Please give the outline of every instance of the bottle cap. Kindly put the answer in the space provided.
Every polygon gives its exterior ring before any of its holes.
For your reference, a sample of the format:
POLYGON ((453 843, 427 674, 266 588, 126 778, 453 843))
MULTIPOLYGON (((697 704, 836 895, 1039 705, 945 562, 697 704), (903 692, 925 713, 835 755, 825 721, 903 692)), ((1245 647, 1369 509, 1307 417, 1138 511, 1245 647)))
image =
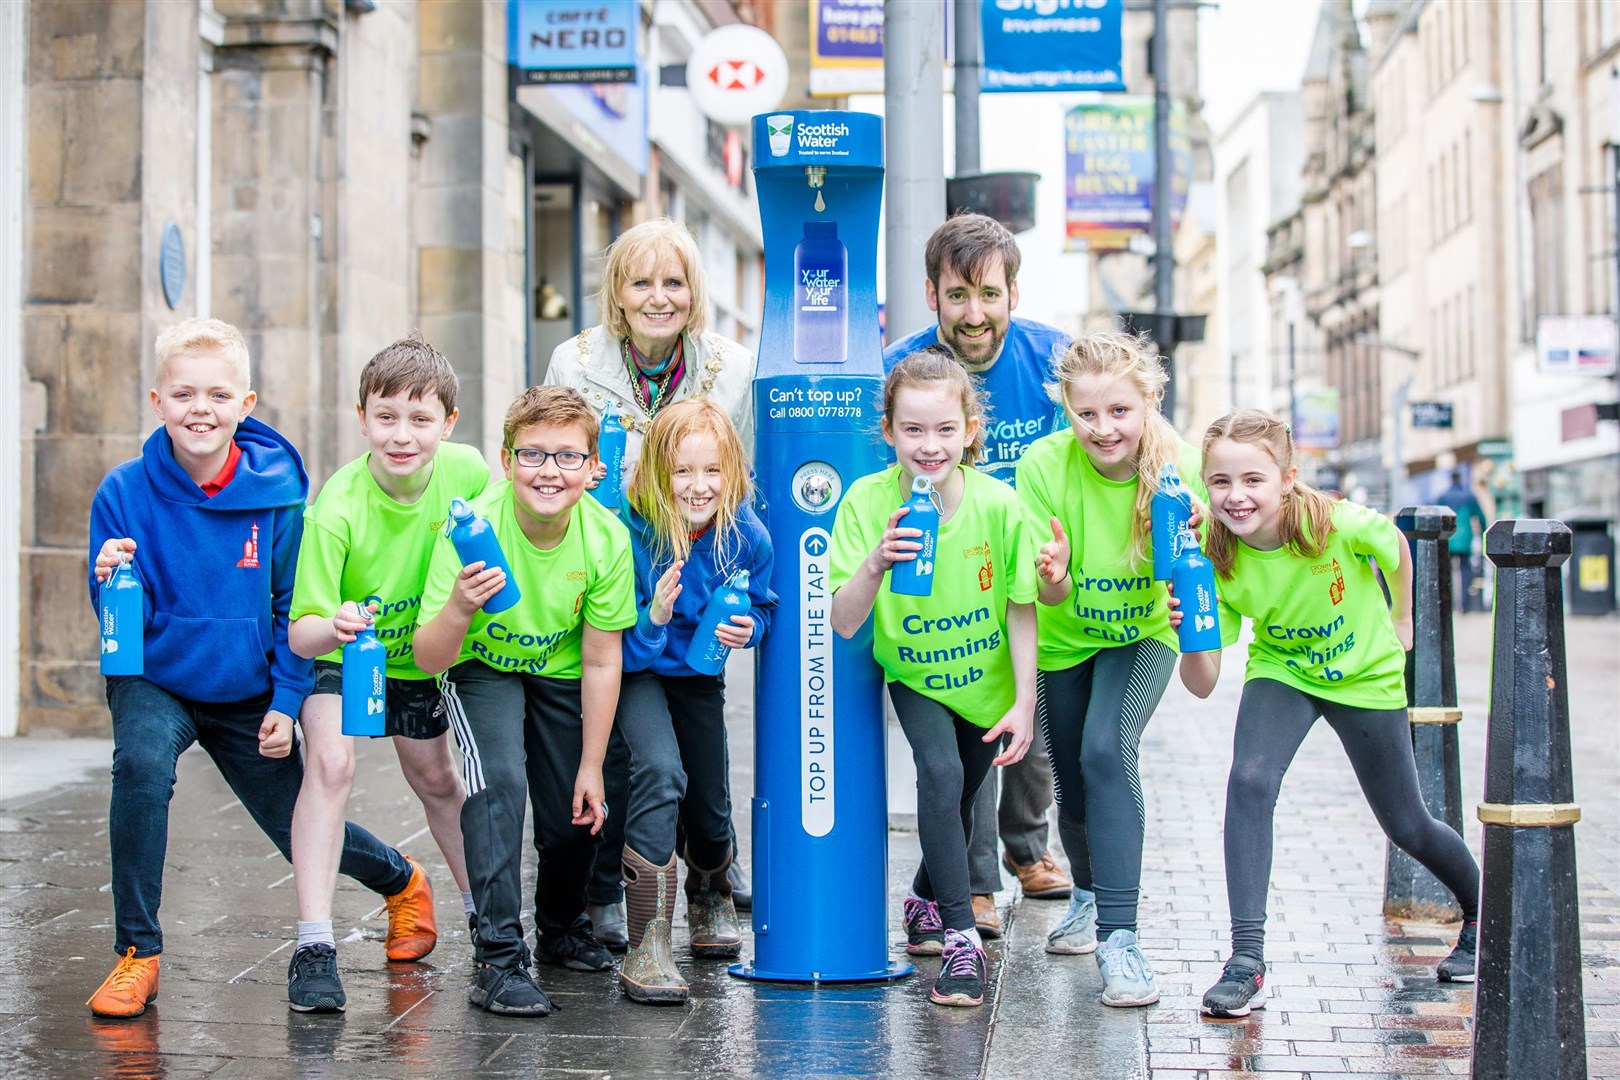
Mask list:
POLYGON ((449 516, 457 520, 464 520, 472 516, 471 509, 465 500, 458 497, 452 499, 449 508, 449 516))
POLYGON ((804 225, 804 239, 819 240, 837 240, 837 229, 836 222, 830 221, 806 221, 804 225))
POLYGON ((933 494, 934 485, 931 480, 923 476, 918 476, 913 479, 912 486, 912 492, 915 494, 933 494))
POLYGON ((740 591, 745 591, 749 588, 750 582, 750 572, 746 569, 735 571, 730 582, 731 586, 740 591))

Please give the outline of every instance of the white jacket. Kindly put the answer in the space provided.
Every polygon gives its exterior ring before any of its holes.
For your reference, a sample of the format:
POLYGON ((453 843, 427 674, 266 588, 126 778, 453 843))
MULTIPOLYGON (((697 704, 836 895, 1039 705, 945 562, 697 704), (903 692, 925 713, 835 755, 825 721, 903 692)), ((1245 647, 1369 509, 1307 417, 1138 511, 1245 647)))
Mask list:
MULTIPOLYGON (((544 378, 545 385, 564 385, 578 390, 600 417, 611 407, 619 416, 627 432, 626 469, 638 460, 642 439, 651 420, 634 389, 623 355, 621 341, 599 325, 583 331, 555 348, 544 378)), ((735 425, 748 458, 752 462, 754 429, 753 384, 757 358, 742 345, 707 331, 696 338, 686 334, 684 341, 686 370, 669 400, 677 401, 693 397, 708 397, 720 406, 735 425)))

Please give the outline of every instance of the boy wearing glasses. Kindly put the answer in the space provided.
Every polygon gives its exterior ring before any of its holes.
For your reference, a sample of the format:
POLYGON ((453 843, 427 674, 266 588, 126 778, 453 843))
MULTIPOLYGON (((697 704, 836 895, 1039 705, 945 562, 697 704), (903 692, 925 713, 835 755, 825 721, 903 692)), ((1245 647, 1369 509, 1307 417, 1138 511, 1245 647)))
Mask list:
MULTIPOLYGON (((451 755, 445 709, 435 679, 415 664, 412 641, 430 556, 451 499, 476 497, 489 483, 489 469, 477 448, 447 442, 456 424, 458 379, 446 357, 415 334, 385 347, 366 364, 360 375, 357 410, 368 452, 335 472, 306 512, 291 605, 290 646, 298 655, 315 661, 315 685, 299 716, 305 739, 305 770, 293 816, 291 846, 298 906, 298 941, 288 969, 288 1001, 295 1012, 337 1012, 347 1006, 336 959, 332 907, 355 764, 354 741, 341 733, 342 647, 367 625, 366 609, 388 651, 385 729, 470 915, 471 907, 459 821, 464 792, 451 755)), ((421 866, 409 860, 416 891, 409 893, 416 933, 407 940, 390 941, 386 956, 393 961, 421 960, 437 942, 431 891, 421 866)))
POLYGON ((506 583, 506 572, 475 562, 463 568, 449 539, 440 539, 432 556, 415 641, 416 662, 426 672, 445 672, 440 684, 463 751, 463 773, 469 793, 460 817, 477 917, 475 980, 468 998, 489 1013, 544 1017, 553 1005, 531 976, 521 920, 521 866, 525 788, 532 808, 538 863, 535 916, 538 960, 580 971, 612 971, 612 961, 584 913, 587 883, 597 835, 609 811, 604 802, 602 764, 619 694, 622 631, 637 621, 629 532, 613 513, 582 494, 597 465, 598 417, 573 388, 547 386, 530 388, 506 411, 502 460, 506 481, 495 483, 471 505, 492 523, 520 592, 520 603, 493 616, 481 609, 506 583))

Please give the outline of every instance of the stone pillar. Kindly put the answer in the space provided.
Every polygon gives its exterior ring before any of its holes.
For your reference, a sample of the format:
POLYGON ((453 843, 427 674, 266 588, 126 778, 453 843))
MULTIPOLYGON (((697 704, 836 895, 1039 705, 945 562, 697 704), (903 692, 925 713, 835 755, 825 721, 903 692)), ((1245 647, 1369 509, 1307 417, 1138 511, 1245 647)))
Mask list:
POLYGON ((21 633, 19 727, 23 733, 105 731, 107 719, 97 662, 95 622, 86 588, 89 506, 100 480, 113 465, 135 456, 155 421, 145 395, 152 382, 151 344, 159 329, 191 313, 195 287, 188 284, 175 311, 164 302, 158 272, 158 248, 165 223, 177 223, 189 251, 195 251, 196 76, 199 50, 196 7, 190 4, 53 0, 29 5, 27 50, 28 146, 22 307, 21 466, 21 633))
POLYGON ((333 468, 335 364, 326 330, 336 319, 333 129, 338 105, 333 70, 343 19, 341 0, 215 0, 215 9, 225 20, 213 77, 213 315, 241 328, 248 342, 258 403, 254 414, 283 433, 301 452, 312 476, 324 476, 333 468))
POLYGON ((520 216, 515 236, 507 188, 512 183, 508 161, 509 95, 506 62, 506 5, 500 0, 420 0, 419 106, 428 135, 421 149, 415 198, 418 324, 426 337, 444 352, 461 376, 461 416, 455 439, 479 446, 493 465, 497 461, 504 409, 524 386, 523 327, 508 325, 512 314, 509 255, 525 248, 520 216))

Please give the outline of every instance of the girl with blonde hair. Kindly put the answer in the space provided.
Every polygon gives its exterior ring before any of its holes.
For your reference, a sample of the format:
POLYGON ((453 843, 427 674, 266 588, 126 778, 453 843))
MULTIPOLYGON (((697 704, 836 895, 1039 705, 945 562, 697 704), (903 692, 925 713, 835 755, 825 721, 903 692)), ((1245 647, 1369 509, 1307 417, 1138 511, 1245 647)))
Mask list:
MULTIPOLYGON (((1291 433, 1284 423, 1262 412, 1247 410, 1226 415, 1210 426, 1203 442, 1203 477, 1210 498, 1208 557, 1216 568, 1223 644, 1235 643, 1243 616, 1256 624, 1237 719, 1225 811, 1225 861, 1231 920, 1232 957, 1201 1003, 1204 1014, 1237 1018, 1265 1005, 1264 923, 1272 854, 1272 822, 1281 782, 1299 746, 1318 717, 1325 718, 1341 740, 1369 803, 1390 841, 1411 855, 1454 893, 1465 918, 1455 949, 1436 968, 1441 981, 1471 982, 1474 978, 1480 872, 1461 837, 1430 814, 1420 793, 1406 709, 1405 654, 1412 646, 1412 567, 1405 540, 1390 519, 1350 501, 1335 501, 1298 479, 1291 433), (1389 585, 1392 610, 1373 572, 1375 559, 1389 585)), ((1180 675, 1191 692, 1206 698, 1219 679, 1221 651, 1184 655, 1180 675)))
POLYGON ((1177 647, 1168 616, 1165 583, 1153 579, 1150 509, 1162 467, 1175 462, 1187 486, 1201 498, 1197 451, 1179 438, 1159 410, 1167 376, 1153 347, 1141 338, 1106 332, 1076 339, 1057 361, 1057 379, 1047 390, 1068 414, 1072 427, 1037 440, 1017 466, 1017 491, 1051 534, 1039 551, 1039 717, 1051 758, 1061 834, 1075 885, 1066 917, 1048 937, 1047 952, 1064 956, 1095 952, 1104 980, 1102 1002, 1113 1007, 1143 1006, 1158 1000, 1160 990, 1135 937, 1146 821, 1137 761, 1140 738, 1172 674, 1177 647))

